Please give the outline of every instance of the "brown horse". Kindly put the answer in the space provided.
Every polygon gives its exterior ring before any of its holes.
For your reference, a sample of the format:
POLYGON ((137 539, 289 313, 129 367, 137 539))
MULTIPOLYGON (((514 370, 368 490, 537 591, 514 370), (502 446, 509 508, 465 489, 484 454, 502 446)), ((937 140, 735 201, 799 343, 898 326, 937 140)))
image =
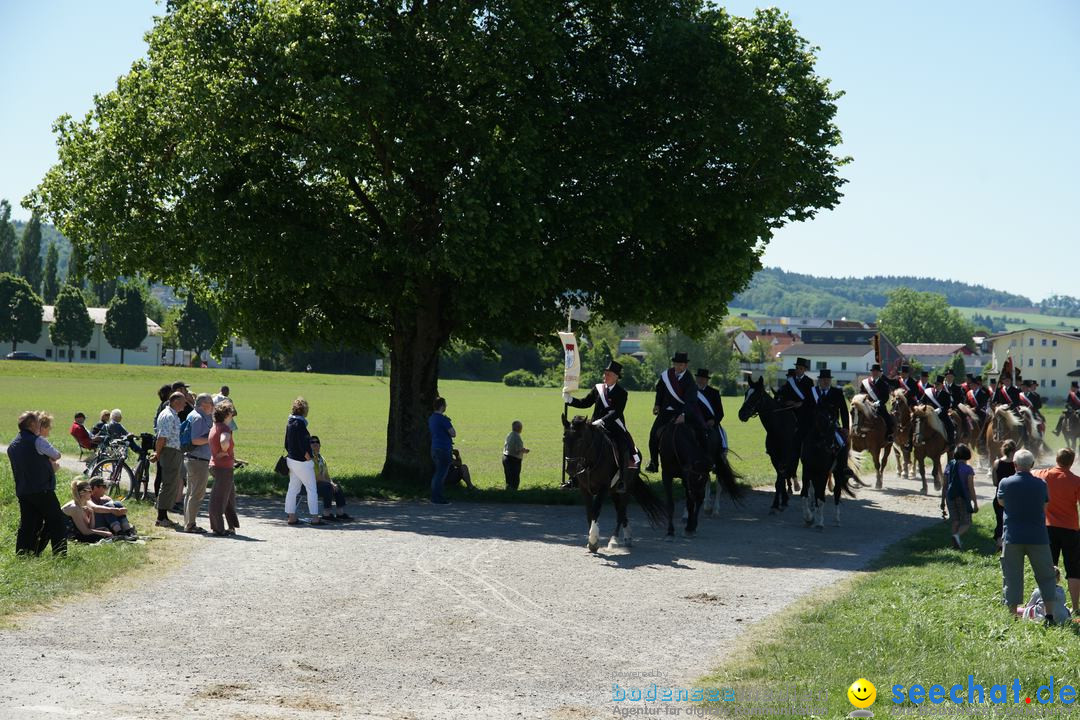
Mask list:
POLYGON ((1063 419, 1061 427, 1063 437, 1068 447, 1076 451, 1080 438, 1080 413, 1071 408, 1066 408, 1063 414, 1063 419))
POLYGON ((979 445, 982 429, 977 413, 969 405, 961 404, 949 410, 950 417, 956 429, 956 436, 957 442, 966 444, 969 448, 974 449, 979 445))
POLYGON ((939 491, 943 483, 941 456, 948 451, 946 430, 943 423, 930 406, 920 405, 913 410, 913 441, 915 461, 918 465, 919 473, 922 483, 921 494, 928 495, 928 488, 925 473, 925 460, 929 457, 932 461, 932 471, 935 489, 939 491))
POLYGON ((851 449, 857 452, 869 451, 873 462, 876 474, 876 488, 881 489, 883 485, 883 477, 892 445, 886 442, 886 427, 884 419, 880 417, 864 394, 857 394, 851 400, 851 449))
POLYGON ((1004 405, 1000 405, 994 410, 985 427, 984 434, 988 457, 995 458, 999 456, 1001 445, 1008 439, 1014 440, 1019 448, 1025 448, 1031 451, 1037 460, 1042 453, 1044 445, 1042 438, 1038 431, 1037 423, 1030 409, 1022 407, 1015 411, 1004 405))
POLYGON ((913 427, 911 408, 908 404, 905 390, 898 389, 892 392, 893 403, 892 408, 895 421, 894 440, 898 477, 910 479, 911 457, 911 446, 913 427))

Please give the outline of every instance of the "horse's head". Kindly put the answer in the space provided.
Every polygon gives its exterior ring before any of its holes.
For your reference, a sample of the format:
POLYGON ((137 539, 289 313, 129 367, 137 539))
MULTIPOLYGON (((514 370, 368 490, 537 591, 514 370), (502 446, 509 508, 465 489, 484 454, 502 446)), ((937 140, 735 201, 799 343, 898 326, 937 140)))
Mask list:
POLYGON ((585 469, 585 459, 588 437, 592 428, 584 416, 575 416, 571 421, 563 417, 564 431, 563 441, 564 451, 564 457, 568 474, 573 475, 578 474, 585 469))
POLYGON ((744 400, 738 412, 739 420, 746 423, 760 411, 762 401, 766 398, 763 377, 759 376, 756 381, 750 380, 748 388, 744 396, 744 400))
POLYGON ((908 404, 907 395, 903 389, 898 389, 891 392, 893 413, 896 415, 898 422, 902 424, 910 418, 911 410, 908 404))

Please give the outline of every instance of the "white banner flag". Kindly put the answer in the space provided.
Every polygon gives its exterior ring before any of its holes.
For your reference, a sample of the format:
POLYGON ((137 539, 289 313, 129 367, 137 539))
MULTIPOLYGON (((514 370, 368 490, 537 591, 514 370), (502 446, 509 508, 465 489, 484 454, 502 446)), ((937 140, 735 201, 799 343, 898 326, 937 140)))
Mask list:
POLYGON ((579 351, 574 334, 570 332, 559 332, 560 341, 563 347, 565 360, 564 369, 564 384, 562 392, 571 392, 578 389, 581 369, 579 351))

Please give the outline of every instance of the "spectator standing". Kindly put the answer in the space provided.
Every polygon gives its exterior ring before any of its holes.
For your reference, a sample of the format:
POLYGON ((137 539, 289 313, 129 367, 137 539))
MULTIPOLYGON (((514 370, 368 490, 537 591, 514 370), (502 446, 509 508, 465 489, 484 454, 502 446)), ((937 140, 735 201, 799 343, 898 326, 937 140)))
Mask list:
POLYGON ((447 404, 445 398, 437 397, 433 404, 433 412, 428 422, 431 439, 431 457, 435 466, 431 482, 431 503, 443 505, 450 503, 443 496, 443 486, 452 459, 453 442, 456 432, 450 420, 445 414, 447 404))
POLYGON ((169 398, 172 393, 172 388, 171 384, 165 384, 160 387, 158 391, 159 403, 154 414, 154 430, 156 433, 156 429, 157 418, 160 414, 169 404, 169 398))
POLYGON ((328 468, 325 459, 321 454, 321 440, 316 436, 312 435, 310 440, 318 494, 323 503, 323 511, 322 516, 324 520, 332 520, 347 521, 353 519, 346 512, 346 498, 341 486, 330 479, 328 468), (332 505, 336 505, 336 515, 333 510, 332 505))
POLYGON ((183 457, 180 446, 180 419, 178 414, 186 405, 186 398, 183 392, 173 392, 169 399, 169 405, 157 416, 155 456, 159 464, 159 473, 161 480, 157 496, 157 516, 156 526, 177 528, 175 523, 169 519, 167 513, 173 506, 180 486, 183 457))
POLYGON ((301 486, 306 490, 308 508, 311 519, 310 524, 317 525, 324 524, 319 516, 317 488, 307 417, 309 406, 305 398, 299 397, 292 404, 291 414, 288 418, 285 437, 285 447, 290 480, 285 503, 288 524, 293 525, 299 524, 296 514, 298 497, 301 486))
MULTIPOLYGON (((1023 449, 1015 452, 1013 460, 1017 473, 1001 481, 996 494, 1004 509, 1004 542, 1001 560, 1003 574, 1005 603, 1013 615, 1022 601, 1024 589, 1024 557, 1028 558, 1037 584, 1045 601, 1056 597, 1054 567, 1052 563, 1045 514, 1049 498, 1046 483, 1033 475, 1034 456, 1030 451, 1023 449)), ((1047 624, 1066 619, 1064 613, 1047 606, 1047 624)))
POLYGON ((61 457, 60 451, 53 446, 48 440, 52 427, 53 415, 40 411, 36 413, 38 421, 38 428, 37 437, 35 441, 35 447, 39 454, 48 458, 50 462, 53 472, 59 468, 59 461, 61 457))
POLYGON ((218 393, 214 395, 213 401, 215 406, 223 402, 227 402, 232 409, 232 416, 229 422, 229 426, 232 432, 236 431, 238 427, 235 418, 237 412, 235 407, 235 403, 231 400, 230 393, 230 388, 226 385, 222 385, 218 393))
POLYGON ((956 445, 954 460, 949 462, 946 468, 946 483, 942 490, 941 506, 943 511, 948 503, 949 516, 952 522, 952 540, 954 549, 962 549, 961 536, 972 526, 971 516, 978 508, 974 482, 974 471, 968 463, 971 458, 971 451, 964 443, 956 445))
POLYGON ((16 539, 16 553, 40 555, 47 543, 51 542, 53 555, 62 555, 67 553, 66 530, 66 521, 55 493, 55 470, 49 459, 39 453, 36 446, 38 420, 36 412, 28 411, 21 414, 18 419, 19 434, 9 445, 7 451, 14 479, 15 491, 20 511, 20 521, 16 539))
POLYGON ((503 465, 505 482, 508 489, 517 490, 519 486, 522 462, 524 457, 529 451, 524 445, 521 435, 524 425, 518 420, 513 420, 511 430, 504 442, 502 463, 503 465))
POLYGON ((213 415, 214 408, 211 395, 202 392, 196 397, 195 408, 188 417, 191 440, 194 449, 186 452, 185 463, 187 481, 184 502, 184 532, 201 534, 207 531, 197 525, 197 516, 206 492, 210 472, 211 450, 209 443, 209 436, 214 424, 213 415))
POLYGON ((993 480, 995 488, 995 496, 993 503, 996 519, 994 537, 997 549, 1000 551, 1002 547, 1003 523, 1003 509, 996 496, 996 490, 999 486, 1000 481, 1015 474, 1016 470, 1013 461, 1013 456, 1017 448, 1016 442, 1010 439, 1005 441, 1001 448, 1001 457, 995 460, 993 466, 993 480))
POLYGON ((71 521, 73 528, 69 536, 78 542, 91 543, 96 543, 112 537, 112 533, 107 530, 94 528, 94 514, 88 502, 91 491, 88 481, 75 479, 71 483, 71 493, 73 499, 64 505, 61 510, 71 521))
POLYGON ((222 402, 215 405, 213 412, 214 425, 209 434, 210 461, 209 470, 215 481, 211 494, 208 515, 212 532, 216 536, 235 535, 235 531, 239 524, 236 508, 236 494, 234 482, 235 444, 229 423, 233 410, 230 402, 222 402))
POLYGON ((1053 565, 1058 566, 1059 557, 1063 556, 1068 588, 1074 614, 1080 609, 1080 516, 1077 511, 1080 500, 1080 478, 1070 471, 1076 456, 1073 450, 1065 448, 1058 451, 1056 458, 1056 467, 1035 472, 1035 476, 1044 480, 1047 486, 1049 500, 1046 510, 1046 522, 1053 565))

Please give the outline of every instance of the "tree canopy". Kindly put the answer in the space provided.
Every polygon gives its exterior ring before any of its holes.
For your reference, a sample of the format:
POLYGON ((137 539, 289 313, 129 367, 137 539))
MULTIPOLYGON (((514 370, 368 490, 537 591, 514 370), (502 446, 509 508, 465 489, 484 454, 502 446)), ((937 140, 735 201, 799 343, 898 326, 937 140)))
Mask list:
POLYGON ((42 296, 45 303, 51 305, 55 302, 59 289, 58 265, 59 259, 59 253, 56 245, 53 241, 49 243, 45 264, 41 289, 42 296))
POLYGON ((936 293, 920 292, 905 288, 899 288, 889 293, 887 304, 880 314, 878 325, 880 330, 896 343, 958 343, 971 344, 975 326, 960 315, 958 311, 949 307, 944 296, 936 293))
POLYGON ((109 303, 103 330, 105 337, 112 346, 121 349, 121 364, 123 364, 125 350, 138 348, 147 334, 147 325, 143 299, 137 287, 130 285, 121 285, 109 303))
POLYGON ((11 204, 3 198, 0 202, 0 273, 12 273, 17 270, 16 259, 16 236, 14 227, 11 222, 11 204))
POLYGON ((18 342, 36 342, 40 336, 42 327, 42 300, 33 290, 25 278, 4 272, 0 277, 0 340, 12 342, 12 351, 17 350, 18 342))
POLYGON ((65 285, 60 290, 55 302, 54 321, 49 329, 51 344, 68 347, 68 361, 72 360, 72 350, 74 346, 85 346, 92 340, 94 324, 90 316, 81 291, 72 285, 65 285))
POLYGON ((148 36, 149 51, 83 119, 61 118, 57 125, 60 160, 28 200, 85 251, 92 273, 136 273, 193 290, 199 300, 220 308, 224 334, 241 333, 257 346, 303 347, 324 339, 358 348, 387 344, 392 360, 386 471, 422 472, 427 458, 426 416, 437 391, 439 350, 452 339, 534 341, 559 325, 569 304, 586 304, 616 322, 641 321, 703 334, 723 319, 728 299, 746 285, 775 229, 837 205, 840 195, 836 94, 815 71, 815 52, 779 10, 761 10, 746 20, 694 0, 629 4, 616 13, 610 3, 557 1, 457 3, 317 0, 252 3, 241 0, 171 2, 148 36))
POLYGON ((209 311, 195 302, 193 298, 188 297, 176 321, 177 340, 180 348, 193 351, 199 357, 203 351, 214 347, 218 339, 218 328, 217 324, 209 311))
POLYGON ((41 289, 42 279, 42 273, 41 242, 42 236, 40 220, 36 212, 23 229, 22 237, 20 241, 17 262, 18 273, 25 278, 36 294, 41 289))

